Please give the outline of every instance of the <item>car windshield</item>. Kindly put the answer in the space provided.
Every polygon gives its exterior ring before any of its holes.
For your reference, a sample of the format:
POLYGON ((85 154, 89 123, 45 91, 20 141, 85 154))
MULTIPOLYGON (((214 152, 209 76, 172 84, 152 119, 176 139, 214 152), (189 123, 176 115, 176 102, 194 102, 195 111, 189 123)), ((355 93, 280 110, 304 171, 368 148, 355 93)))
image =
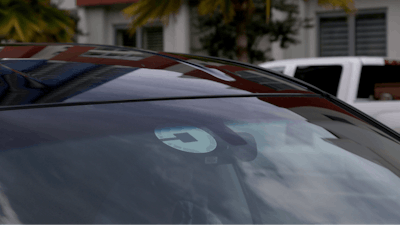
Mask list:
POLYGON ((256 97, 175 100, 76 106, 0 111, 0 120, 2 124, 0 152, 0 200, 1 210, 0 219, 2 223, 97 223, 117 224, 130 223, 242 224, 255 223, 400 223, 400 180, 398 176, 399 142, 376 128, 367 124, 321 97, 256 97))

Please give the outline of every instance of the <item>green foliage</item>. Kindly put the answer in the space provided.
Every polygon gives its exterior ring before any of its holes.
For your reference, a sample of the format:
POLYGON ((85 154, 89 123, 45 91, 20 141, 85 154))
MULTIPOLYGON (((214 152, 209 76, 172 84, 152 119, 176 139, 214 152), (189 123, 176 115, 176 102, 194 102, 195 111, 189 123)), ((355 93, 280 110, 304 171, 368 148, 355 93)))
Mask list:
MULTIPOLYGON (((198 5, 198 11, 200 15, 213 15, 215 11, 219 11, 223 16, 225 24, 231 22, 234 18, 236 14, 235 8, 233 2, 230 0, 202 0, 198 5)), ((253 3, 252 0, 248 0, 249 4, 253 7, 253 3)))
POLYGON ((129 32, 132 36, 135 33, 137 28, 143 26, 148 23, 154 22, 158 20, 164 23, 164 24, 168 24, 169 16, 178 13, 181 6, 184 0, 143 0, 129 6, 121 11, 128 17, 132 17, 132 21, 130 25, 131 29, 130 28, 129 32))
MULTIPOLYGON (((347 13, 352 13, 356 11, 355 5, 353 0, 318 0, 318 4, 321 6, 331 9, 333 9, 337 8, 342 9, 347 13)), ((307 1, 309 0, 304 0, 307 1)))
POLYGON ((50 0, 0 0, 0 36, 4 39, 10 39, 23 42, 71 42, 76 30, 76 23, 69 15, 67 11, 60 10, 50 4, 50 0))
MULTIPOLYGON (((299 21, 297 5, 291 1, 281 0, 188 0, 192 7, 196 7, 200 16, 197 26, 200 30, 201 40, 204 49, 212 56, 222 56, 230 58, 234 58, 246 62, 262 61, 266 60, 264 53, 269 49, 257 49, 258 44, 263 36, 268 36, 269 41, 274 42, 279 40, 281 47, 285 48, 290 44, 294 44, 298 42, 295 37, 300 27, 310 20, 299 21), (266 22, 271 15, 267 15, 270 11, 266 5, 271 1, 271 7, 288 14, 284 21, 274 21, 266 22)), ((142 0, 124 9, 123 12, 132 19, 130 34, 134 34, 137 28, 153 21, 159 20, 167 24, 170 16, 178 13, 181 6, 185 0, 142 0)), ((354 7, 353 0, 318 0, 318 4, 330 8, 341 8, 348 12, 353 11, 354 7)), ((305 27, 310 27, 306 23, 305 27)))
MULTIPOLYGON (((298 6, 286 0, 272 0, 272 8, 280 11, 286 14, 286 18, 280 21, 272 20, 268 24, 265 22, 266 14, 266 5, 264 0, 254 0, 254 10, 250 19, 246 27, 246 32, 248 40, 247 50, 250 62, 272 60, 266 57, 266 53, 271 50, 268 48, 261 49, 258 47, 261 41, 274 42, 280 42, 281 48, 287 48, 289 45, 298 43, 295 37, 301 27, 309 24, 308 20, 301 21, 298 17, 298 6)), ((213 15, 200 16, 198 19, 193 21, 195 26, 199 32, 195 35, 199 35, 202 48, 197 50, 205 50, 210 56, 223 57, 235 59, 236 55, 236 25, 238 22, 235 18, 230 22, 226 24, 224 21, 224 17, 221 12, 216 11, 213 15)))

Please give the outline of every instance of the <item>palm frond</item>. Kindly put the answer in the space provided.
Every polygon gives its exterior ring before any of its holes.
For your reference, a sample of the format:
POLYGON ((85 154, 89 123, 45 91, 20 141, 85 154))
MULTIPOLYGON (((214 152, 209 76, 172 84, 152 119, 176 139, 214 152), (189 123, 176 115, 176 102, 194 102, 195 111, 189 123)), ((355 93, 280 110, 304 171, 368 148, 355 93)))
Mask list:
MULTIPOLYGON (((352 13, 356 11, 355 5, 353 0, 318 0, 318 4, 324 7, 331 8, 339 8, 343 9, 346 13, 352 13)), ((305 0, 307 1, 309 0, 305 0)))
POLYGON ((122 11, 125 15, 132 18, 132 21, 130 25, 130 33, 131 35, 136 32, 136 29, 147 24, 152 22, 159 21, 163 22, 164 24, 168 24, 170 15, 178 13, 183 2, 183 0, 148 0, 144 1, 140 1, 129 6, 122 11))
POLYGON ((74 35, 74 29, 75 23, 68 15, 66 11, 60 10, 50 5, 50 0, 0 0, 0 35, 13 40, 26 42, 36 42, 46 40, 46 35, 51 36, 54 41, 58 41, 67 42, 71 41, 74 35), (65 35, 62 31, 65 30, 67 35, 65 35))
POLYGON ((231 1, 232 0, 202 0, 199 5, 198 8, 199 15, 211 15, 215 13, 217 11, 221 12, 223 14, 225 23, 228 23, 232 21, 235 15, 235 11, 234 6, 231 1))

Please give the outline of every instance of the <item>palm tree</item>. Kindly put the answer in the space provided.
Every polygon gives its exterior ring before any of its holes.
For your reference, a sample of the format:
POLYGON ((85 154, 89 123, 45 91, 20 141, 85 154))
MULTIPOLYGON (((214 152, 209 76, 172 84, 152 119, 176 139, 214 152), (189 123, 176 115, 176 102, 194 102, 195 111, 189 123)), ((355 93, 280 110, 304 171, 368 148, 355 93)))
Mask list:
MULTIPOLYGON (((200 15, 211 15, 218 10, 223 13, 225 24, 234 21, 236 22, 236 55, 237 59, 244 62, 248 62, 249 60, 247 49, 247 44, 246 27, 251 18, 254 7, 253 0, 198 0, 197 3, 198 11, 200 15)), ((159 20, 167 24, 170 16, 179 12, 181 6, 185 0, 141 0, 140 2, 134 3, 123 10, 123 13, 133 18, 130 27, 130 32, 132 36, 135 33, 136 29, 150 22, 157 20, 159 20)), ((353 0, 318 0, 318 3, 323 6, 334 7, 339 7, 343 9, 347 12, 350 12, 354 10, 353 0)), ((265 0, 267 8, 267 23, 269 19, 271 4, 271 0, 265 0)))
POLYGON ((74 19, 70 18, 67 11, 60 10, 50 4, 50 0, 0 0, 0 36, 2 39, 13 40, 23 42, 71 42, 75 32, 75 24, 74 19))

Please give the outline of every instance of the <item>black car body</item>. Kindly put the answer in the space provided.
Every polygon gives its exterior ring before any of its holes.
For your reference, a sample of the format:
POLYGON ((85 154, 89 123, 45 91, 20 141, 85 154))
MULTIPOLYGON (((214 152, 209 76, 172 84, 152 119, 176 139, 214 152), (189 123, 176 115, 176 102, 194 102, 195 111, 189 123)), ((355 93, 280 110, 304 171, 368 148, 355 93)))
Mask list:
POLYGON ((2 45, 0 53, 0 202, 1 208, 0 219, 1 223, 77 223, 105 223, 109 224, 138 223, 234 224, 251 223, 400 223, 400 136, 383 125, 326 93, 300 81, 255 66, 214 58, 179 54, 159 53, 122 47, 66 44, 40 45, 36 44, 2 45))

